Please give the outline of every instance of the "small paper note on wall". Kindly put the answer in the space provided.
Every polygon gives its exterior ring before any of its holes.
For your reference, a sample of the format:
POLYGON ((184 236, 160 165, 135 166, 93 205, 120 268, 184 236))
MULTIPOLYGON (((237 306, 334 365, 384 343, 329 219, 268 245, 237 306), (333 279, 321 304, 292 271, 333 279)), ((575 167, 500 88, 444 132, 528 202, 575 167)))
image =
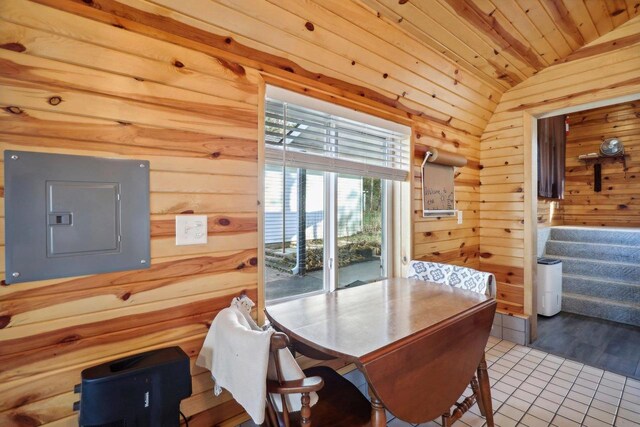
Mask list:
POLYGON ((453 166, 430 163, 425 163, 423 167, 422 174, 423 204, 423 212, 424 216, 437 214, 440 215, 446 214, 453 215, 455 210, 454 170, 453 166))

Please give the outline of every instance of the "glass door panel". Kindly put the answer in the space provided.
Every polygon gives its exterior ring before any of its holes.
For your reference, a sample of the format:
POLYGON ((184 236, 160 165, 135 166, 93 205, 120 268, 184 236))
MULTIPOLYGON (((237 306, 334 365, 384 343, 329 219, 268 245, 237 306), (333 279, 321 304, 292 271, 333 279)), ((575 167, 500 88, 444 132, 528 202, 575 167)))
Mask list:
POLYGON ((382 259, 384 248, 384 217, 383 212, 385 192, 383 179, 369 178, 339 174, 337 180, 337 222, 336 220, 338 270, 337 289, 361 285, 382 279, 384 275, 382 259))
POLYGON ((282 166, 266 164, 265 169, 265 216, 264 220, 265 246, 265 292, 267 301, 284 299, 324 290, 324 231, 325 225, 324 202, 324 173, 320 172, 296 168, 286 168, 284 175, 282 166))

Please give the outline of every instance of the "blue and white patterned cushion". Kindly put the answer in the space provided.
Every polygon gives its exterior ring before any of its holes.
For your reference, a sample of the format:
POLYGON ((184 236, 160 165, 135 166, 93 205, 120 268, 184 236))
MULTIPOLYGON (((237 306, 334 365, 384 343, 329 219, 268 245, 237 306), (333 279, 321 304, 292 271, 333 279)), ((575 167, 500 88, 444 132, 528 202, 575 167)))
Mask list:
POLYGON ((452 267, 451 265, 432 262, 412 260, 409 265, 408 277, 441 284, 447 284, 452 267))
POLYGON ((495 297, 494 285, 495 281, 493 274, 479 271, 471 268, 431 262, 412 260, 409 265, 408 278, 411 278, 443 284, 495 297))
POLYGON ((487 287, 487 276, 489 273, 480 272, 470 268, 458 266, 453 266, 453 267, 448 280, 448 284, 454 287, 460 288, 483 294, 486 293, 487 287))

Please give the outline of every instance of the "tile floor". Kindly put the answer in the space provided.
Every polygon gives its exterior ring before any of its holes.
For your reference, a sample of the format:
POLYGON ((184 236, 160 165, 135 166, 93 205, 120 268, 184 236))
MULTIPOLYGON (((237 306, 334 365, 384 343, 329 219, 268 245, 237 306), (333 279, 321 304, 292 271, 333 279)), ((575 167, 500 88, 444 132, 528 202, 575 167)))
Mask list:
MULTIPOLYGON (((526 426, 531 427, 547 426, 568 427, 579 426, 598 427, 603 426, 640 427, 640 381, 582 364, 538 350, 490 337, 486 349, 486 355, 491 383, 495 426, 504 427, 526 426)), ((484 419, 479 416, 479 410, 476 404, 454 425, 462 427, 480 427, 485 425, 484 419)), ((367 395, 365 379, 359 371, 355 370, 345 375, 367 395)), ((409 427, 414 425, 389 416, 388 427, 409 427)), ((439 420, 417 425, 423 427, 438 427, 439 420)), ((241 427, 255 426, 249 422, 241 427)))

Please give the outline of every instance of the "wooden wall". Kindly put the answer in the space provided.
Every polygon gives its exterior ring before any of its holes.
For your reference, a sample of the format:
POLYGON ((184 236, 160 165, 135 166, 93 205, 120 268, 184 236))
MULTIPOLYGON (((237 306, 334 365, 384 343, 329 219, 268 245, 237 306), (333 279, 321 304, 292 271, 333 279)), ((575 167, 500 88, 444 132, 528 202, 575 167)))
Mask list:
MULTIPOLYGON (((77 425, 70 406, 76 398, 71 391, 82 368, 147 349, 178 344, 193 357, 197 354, 211 318, 236 294, 244 290, 258 298, 257 229, 259 115, 262 79, 296 90, 414 126, 414 250, 415 257, 478 266, 498 274, 501 310, 523 312, 524 166, 522 131, 522 102, 556 106, 638 91, 637 18, 590 46, 562 60, 567 63, 543 71, 512 90, 498 105, 504 85, 473 75, 433 47, 427 46, 359 3, 334 0, 265 2, 200 1, 89 0, 3 0, 0 4, 0 135, 2 148, 151 160, 152 266, 150 270, 105 274, 0 287, 0 425, 77 425), (464 211, 464 223, 458 227, 455 219, 422 219, 419 215, 419 167, 425 144, 467 155, 470 163, 456 177, 458 208, 464 211), (209 245, 177 247, 173 244, 173 215, 184 211, 209 215, 209 245), (611 64, 605 71, 588 74, 603 64, 611 64), (545 102, 549 89, 560 98, 545 102)), ((232 419, 240 410, 227 394, 214 398, 208 373, 193 368, 194 395, 182 404, 193 425, 211 425, 232 419)))
POLYGON ((562 203, 565 214, 565 225, 614 226, 640 227, 640 105, 637 101, 593 109, 568 115, 570 129, 567 140, 566 179, 565 198, 562 203), (602 160, 602 192, 593 192, 593 161, 580 161, 577 157, 581 154, 598 152, 602 140, 617 136, 625 146, 626 160, 626 168, 620 159, 612 159, 602 160))
MULTIPOLYGON (((479 237, 479 137, 501 92, 471 75, 434 50, 425 47, 360 5, 326 0, 310 6, 315 18, 312 31, 296 1, 277 6, 261 1, 262 11, 253 11, 242 2, 211 2, 211 10, 201 11, 194 2, 166 3, 177 8, 190 5, 202 21, 163 6, 134 0, 126 2, 144 10, 138 14, 126 5, 108 0, 91 2, 6 0, 0 3, 0 148, 151 161, 152 265, 150 269, 0 286, 0 426, 78 425, 71 405, 78 397, 71 392, 84 368, 119 357, 169 345, 179 345, 193 358, 197 355, 212 317, 242 290, 259 302, 257 204, 259 198, 258 155, 260 97, 263 80, 348 105, 357 101, 363 110, 415 127, 416 163, 421 162, 425 144, 465 154, 471 162, 456 177, 458 207, 464 211, 464 224, 457 225, 455 219, 422 219, 415 210, 415 256, 478 267, 479 237), (174 246, 174 216, 180 212, 209 215, 209 243, 205 246, 174 246), (186 21, 181 26, 164 14, 186 21), (288 20, 274 18, 283 13, 288 20)), ((234 424, 241 410, 227 393, 214 398, 209 373, 192 366, 194 394, 181 405, 193 425, 234 424)), ((419 181, 414 181, 414 204, 419 204, 419 181)))
MULTIPOLYGON (((422 219, 419 213, 419 179, 414 180, 415 257, 478 265, 479 242, 478 233, 479 138, 504 89, 502 83, 471 73, 434 47, 423 44, 391 22, 381 19, 377 11, 359 3, 334 0, 299 1, 287 0, 277 2, 216 0, 205 4, 195 1, 176 2, 169 0, 128 0, 124 3, 108 0, 60 2, 55 0, 35 0, 102 22, 208 52, 259 70, 268 82, 337 102, 355 102, 368 112, 413 126, 421 137, 414 140, 418 150, 415 164, 421 162, 423 153, 422 145, 430 145, 465 154, 470 162, 456 177, 458 208, 464 210, 463 223, 458 226, 455 219, 422 219)), ((419 169, 414 167, 414 176, 419 178, 419 169)))
POLYGON ((535 255, 535 249, 525 247, 525 234, 534 235, 536 222, 535 201, 535 186, 526 186, 525 176, 531 177, 530 140, 525 141, 524 135, 531 132, 530 114, 539 114, 590 102, 600 101, 620 96, 640 93, 640 18, 637 17, 565 58, 562 63, 545 69, 504 94, 481 138, 480 162, 481 166, 480 177, 481 185, 480 226, 481 266, 483 270, 495 272, 499 282, 498 289, 501 309, 515 313, 532 313, 532 283, 533 265, 531 261, 535 255))
POLYGON ((413 258, 467 266, 473 268, 479 268, 479 232, 480 206, 479 188, 480 180, 478 138, 444 129, 436 130, 433 126, 415 125, 414 131, 413 203, 414 207, 412 214, 413 234, 413 258), (428 147, 455 152, 466 157, 468 162, 464 168, 456 168, 454 181, 456 204, 456 209, 461 210, 463 217, 462 224, 458 224, 457 216, 433 217, 423 218, 422 210, 421 165, 428 147))
POLYGON ((539 198, 537 201, 537 219, 538 227, 546 227, 564 225, 564 207, 560 201, 539 198))
MULTIPOLYGON (((179 344, 194 361, 212 317, 242 290, 257 298, 257 159, 259 83, 261 79, 257 72, 184 48, 31 3, 2 1, 0 5, 0 142, 3 149, 150 160, 152 265, 150 269, 0 286, 0 426, 78 425, 71 406, 78 396, 72 392, 82 369, 115 358, 155 348, 179 344), (207 214, 209 221, 208 245, 175 246, 174 215, 181 213, 207 214)), ((182 410, 194 419, 192 425, 210 425, 240 412, 227 393, 214 398, 209 372, 192 366, 193 396, 182 403, 182 410)), ((4 245, 0 258, 4 272, 4 245)))

